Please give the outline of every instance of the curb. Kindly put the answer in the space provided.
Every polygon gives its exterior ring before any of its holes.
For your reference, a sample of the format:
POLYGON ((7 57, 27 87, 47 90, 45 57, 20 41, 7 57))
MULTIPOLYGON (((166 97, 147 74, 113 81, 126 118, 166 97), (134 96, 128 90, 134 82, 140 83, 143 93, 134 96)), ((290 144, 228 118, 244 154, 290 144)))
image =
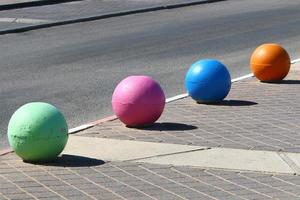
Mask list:
POLYGON ((23 2, 7 4, 0 5, 0 11, 6 10, 17 9, 29 7, 45 6, 46 5, 58 4, 63 3, 77 1, 82 1, 80 0, 35 0, 31 1, 23 2))
POLYGON ((88 129, 100 124, 107 122, 116 120, 117 118, 117 116, 113 115, 112 116, 106 117, 102 119, 96 120, 96 121, 81 125, 77 127, 70 129, 69 129, 68 133, 71 134, 72 134, 88 129))
MULTIPOLYGON (((42 29, 52 27, 65 25, 83 22, 93 21, 98 20, 116 17, 136 14, 150 12, 161 10, 171 9, 175 9, 177 8, 190 6, 204 4, 213 3, 223 1, 227 1, 225 0, 199 0, 191 2, 185 3, 170 4, 159 6, 144 8, 124 11, 105 14, 75 19, 60 21, 43 24, 23 27, 11 29, 3 30, 0 31, 0 35, 25 32, 33 30, 42 29)), ((64 1, 79 1, 77 0, 61 0, 64 1)), ((45 1, 49 1, 53 2, 54 1, 48 0, 45 1)), ((60 1, 58 0, 53 0, 56 1, 60 1)))

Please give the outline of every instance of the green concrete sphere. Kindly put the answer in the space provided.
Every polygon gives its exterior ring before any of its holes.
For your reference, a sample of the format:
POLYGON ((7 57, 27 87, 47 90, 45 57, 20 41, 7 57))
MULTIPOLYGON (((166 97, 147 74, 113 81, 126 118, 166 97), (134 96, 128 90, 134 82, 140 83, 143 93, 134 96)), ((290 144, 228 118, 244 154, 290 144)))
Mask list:
POLYGON ((23 105, 19 108, 12 116, 9 122, 8 129, 8 137, 9 143, 12 148, 16 153, 19 156, 25 161, 31 161, 29 162, 40 161, 47 161, 55 159, 63 150, 67 142, 68 138, 68 129, 66 121, 64 117, 60 111, 55 107, 49 104, 40 102, 34 102, 23 105))

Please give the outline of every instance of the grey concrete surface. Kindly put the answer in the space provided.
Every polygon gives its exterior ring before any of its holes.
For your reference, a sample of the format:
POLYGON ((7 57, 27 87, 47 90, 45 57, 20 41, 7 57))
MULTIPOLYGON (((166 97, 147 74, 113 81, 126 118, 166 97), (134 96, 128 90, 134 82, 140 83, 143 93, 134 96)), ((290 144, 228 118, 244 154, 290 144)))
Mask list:
MULTIPOLYGON (((233 77, 249 73, 248 63, 249 57, 254 48, 264 42, 276 42, 281 44, 289 51, 292 59, 300 55, 300 27, 298 26, 300 13, 300 2, 296 1, 283 2, 278 0, 263 2, 257 0, 253 1, 237 1, 233 0, 216 3, 155 12, 58 27, 18 34, 0 36, 1 50, 0 78, 1 120, 0 129, 3 143, 9 118, 20 105, 32 101, 44 101, 54 104, 65 113, 70 128, 111 114, 110 100, 113 89, 122 78, 134 74, 144 74, 152 76, 160 82, 165 91, 167 97, 184 92, 183 82, 185 73, 191 63, 198 59, 207 57, 219 59, 227 65, 233 77)), ((46 20, 48 13, 44 13, 46 20)))
POLYGON ((300 167, 300 154, 281 152, 282 155, 275 151, 265 151, 249 150, 226 148, 215 148, 198 146, 160 143, 137 141, 90 137, 70 135, 67 146, 62 153, 62 155, 69 155, 85 157, 102 160, 106 162, 115 161, 128 161, 146 163, 165 165, 184 166, 188 166, 205 168, 223 169, 241 171, 252 171, 264 173, 299 174, 298 170, 300 167), (284 156, 290 160, 282 159, 283 155, 284 156))

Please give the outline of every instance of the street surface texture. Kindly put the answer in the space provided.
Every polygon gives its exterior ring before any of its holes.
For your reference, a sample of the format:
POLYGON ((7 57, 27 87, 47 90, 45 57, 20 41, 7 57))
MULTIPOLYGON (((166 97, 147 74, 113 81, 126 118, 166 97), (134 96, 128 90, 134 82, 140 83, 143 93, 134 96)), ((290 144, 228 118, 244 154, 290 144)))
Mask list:
MULTIPOLYGON (((10 117, 19 106, 32 101, 44 101, 55 105, 64 113, 71 128, 112 114, 110 103, 112 92, 118 82, 129 75, 143 74, 152 76, 160 83, 168 97, 176 95, 184 92, 184 76, 191 63, 202 58, 217 58, 227 65, 231 73, 232 78, 249 73, 248 61, 251 53, 259 44, 267 42, 276 42, 282 44, 288 51, 293 59, 300 56, 300 26, 298 26, 300 17, 300 1, 281 1, 277 0, 267 1, 237 1, 233 0, 221 2, 127 16, 33 31, 20 34, 0 35, 1 64, 0 83, 0 103, 1 111, 0 116, 1 148, 7 146, 6 137, 7 125, 10 117)), ((50 16, 52 12, 48 5, 37 10, 44 15, 43 20, 51 20, 50 16)), ((200 109, 204 120, 213 113, 207 111, 200 109)), ((33 15, 23 16, 39 20, 41 15, 33 15)), ((259 98, 255 92, 247 93, 255 98, 259 98)), ((264 142, 270 142, 270 148, 278 148, 275 144, 269 141, 264 142)), ((68 9, 63 6, 61 12, 69 13, 68 9)), ((254 145, 239 144, 247 148, 254 145)), ((12 15, 3 15, 3 17, 15 17, 12 15)), ((185 100, 187 104, 192 102, 185 100)), ((224 109, 226 115, 224 106, 218 109, 224 109)))
MULTIPOLYGON (((258 172, 251 170, 243 170, 205 167, 188 167, 185 162, 174 165, 150 164, 147 158, 142 163, 128 162, 106 161, 76 154, 64 154, 53 162, 32 164, 24 162, 13 153, 1 156, 0 165, 0 199, 126 199, 130 200, 141 199, 148 199, 171 200, 177 199, 214 200, 264 200, 269 199, 300 200, 300 182, 299 173, 290 174, 258 172)), ((170 145, 166 143, 189 144, 195 144, 210 147, 224 147, 244 149, 271 150, 279 153, 283 151, 299 153, 299 126, 300 122, 299 107, 300 68, 300 64, 296 64, 286 79, 280 83, 274 84, 261 83, 254 78, 234 84, 231 93, 225 102, 215 105, 198 104, 188 98, 169 103, 162 117, 155 126, 144 129, 132 129, 124 127, 119 121, 108 122, 82 132, 78 133, 76 137, 106 137, 122 140, 127 139, 131 140, 160 142, 156 145, 170 145)), ((284 160, 294 169, 299 170, 292 160, 284 160)), ((134 152, 129 151, 128 156, 134 156, 134 152)), ((111 145, 112 152, 118 147, 111 145)), ((162 155, 155 158, 162 158, 169 155, 162 155)), ((169 158, 173 163, 177 159, 169 158)), ((261 165, 267 164, 262 161, 261 165)), ((227 165, 225 160, 223 166, 227 165)), ((98 152, 89 152, 93 154, 98 152)))
MULTIPOLYGON (((26 7, 22 9, 17 9, 4 11, 0 12, 0 21, 2 18, 2 26, 0 26, 0 31, 24 27, 29 26, 17 20, 22 19, 48 19, 44 22, 38 22, 32 21, 31 25, 51 24, 51 23, 74 20, 94 17, 126 12, 131 11, 135 11, 143 9, 149 9, 147 12, 151 10, 164 9, 169 6, 180 5, 184 5, 193 3, 194 5, 203 3, 207 0, 149 0, 145 1, 125 0, 108 0, 104 1, 94 0, 82 0, 76 1, 68 0, 71 2, 65 2, 48 5, 45 5, 37 7, 26 7), (11 23, 5 23, 11 19, 12 19, 11 23)), ((7 2, 0 2, 0 10, 2 3, 7 4, 7 2)), ((210 1, 213 3, 211 0, 206 1, 210 1)))

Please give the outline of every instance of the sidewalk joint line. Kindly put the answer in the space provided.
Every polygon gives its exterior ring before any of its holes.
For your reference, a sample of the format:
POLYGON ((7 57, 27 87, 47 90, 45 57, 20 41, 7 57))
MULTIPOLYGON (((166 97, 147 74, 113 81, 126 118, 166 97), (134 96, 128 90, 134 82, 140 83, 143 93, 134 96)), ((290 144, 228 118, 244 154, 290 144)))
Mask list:
POLYGON ((293 175, 297 175, 300 174, 300 167, 291 159, 289 157, 286 152, 277 152, 277 153, 282 160, 296 173, 293 175))
MULTIPOLYGON (((151 196, 139 189, 134 187, 135 186, 130 186, 132 185, 128 184, 125 182, 113 177, 114 176, 110 176, 108 175, 104 172, 100 170, 93 167, 90 168, 97 172, 108 178, 113 180, 114 181, 123 184, 121 185, 125 185, 125 186, 130 188, 152 199, 157 200, 159 199, 156 198, 151 196)), ((127 199, 126 198, 119 194, 119 197, 120 195, 123 199, 127 199)))
POLYGON ((121 168, 120 167, 113 164, 111 164, 113 167, 121 171, 126 174, 131 176, 137 179, 149 184, 166 192, 175 196, 179 197, 181 199, 188 200, 185 197, 181 196, 180 195, 175 193, 172 191, 160 186, 149 181, 139 176, 134 175, 131 171, 131 173, 121 168))
MULTIPOLYGON (((254 189, 252 189, 243 185, 239 184, 235 182, 224 178, 218 175, 212 173, 208 171, 205 172, 220 179, 226 182, 233 184, 246 190, 251 191, 258 194, 265 196, 269 198, 273 198, 272 197, 268 195, 258 191, 254 189)), ((239 175, 241 175, 241 172, 239 172, 239 175)))
POLYGON ((208 197, 209 198, 217 200, 219 199, 215 197, 210 195, 211 194, 206 194, 206 193, 195 189, 189 186, 184 183, 178 182, 180 181, 173 180, 173 179, 158 173, 147 168, 143 166, 138 166, 141 168, 149 172, 150 173, 160 177, 176 184, 195 192, 203 195, 208 197))
MULTIPOLYGON (((55 194, 63 199, 67 200, 68 199, 64 196, 60 194, 46 185, 42 183, 42 182, 31 176, 27 174, 27 173, 13 165, 7 161, 4 161, 5 165, 6 164, 17 171, 33 181, 37 183, 45 188, 49 191, 55 194)), ((39 199, 33 195, 35 194, 32 194, 32 192, 30 192, 24 189, 26 193, 28 193, 36 199, 39 199)), ((22 188, 21 187, 14 183, 18 188, 22 188)))
MULTIPOLYGON (((100 188, 101 189, 105 190, 115 195, 116 196, 122 198, 120 199, 127 200, 119 194, 110 189, 109 188, 102 185, 90 179, 83 175, 78 173, 78 172, 73 170, 69 168, 68 171, 71 171, 69 172, 73 173, 82 178, 90 183, 91 183, 96 186, 100 188)), ((94 170, 94 168, 92 167, 90 168, 94 170)), ((107 161, 106 163, 108 163, 107 161)))
POLYGON ((238 197, 245 200, 249 200, 246 198, 237 196, 237 194, 235 194, 235 193, 231 191, 226 191, 228 190, 224 189, 223 188, 216 185, 211 184, 204 181, 198 178, 192 176, 173 167, 172 169, 171 167, 171 171, 172 171, 176 172, 196 181, 209 186, 218 189, 216 190, 220 190, 231 195, 238 197))
POLYGON ((251 177, 249 177, 243 174, 239 174, 239 176, 243 177, 259 184, 262 184, 263 185, 271 188, 281 192, 286 193, 295 197, 299 197, 297 195, 285 190, 278 187, 275 187, 271 185, 265 184, 267 183, 260 182, 260 181, 255 179, 251 177))
POLYGON ((131 162, 138 161, 151 158, 155 158, 168 156, 182 154, 194 152, 199 151, 203 151, 213 149, 210 147, 202 147, 204 148, 200 148, 191 150, 176 152, 163 154, 150 156, 139 158, 132 159, 126 160, 122 160, 125 162, 131 162))

